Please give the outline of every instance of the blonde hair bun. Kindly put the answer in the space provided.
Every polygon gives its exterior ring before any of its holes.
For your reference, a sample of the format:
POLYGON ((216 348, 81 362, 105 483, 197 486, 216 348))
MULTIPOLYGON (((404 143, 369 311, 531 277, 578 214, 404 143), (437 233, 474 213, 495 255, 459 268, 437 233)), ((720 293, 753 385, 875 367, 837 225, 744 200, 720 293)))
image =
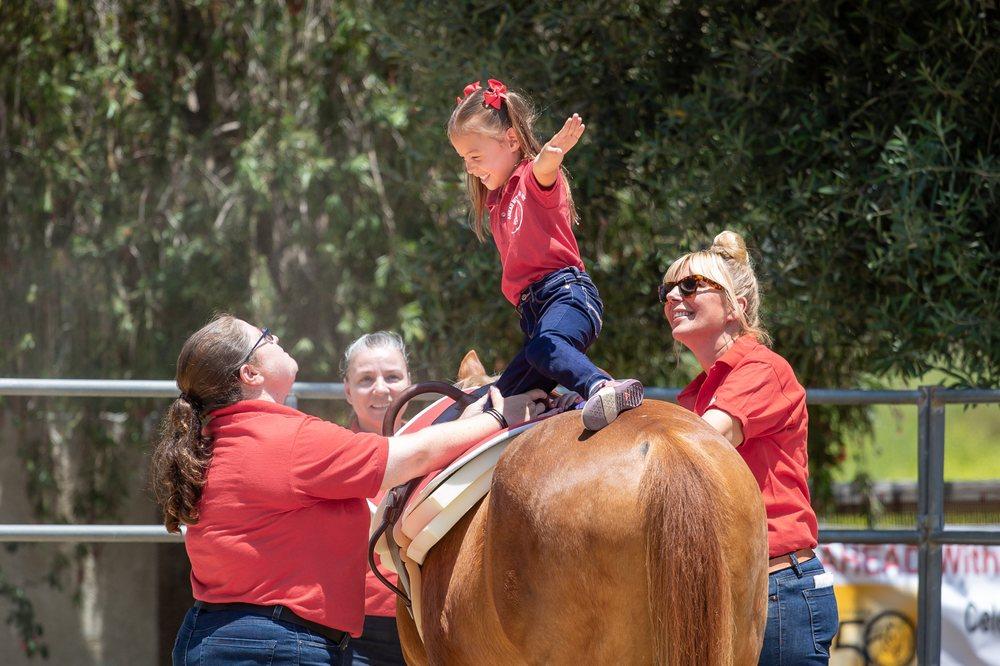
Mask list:
POLYGON ((720 254, 733 260, 741 264, 745 264, 749 265, 750 261, 745 242, 737 233, 726 230, 717 235, 713 241, 710 251, 720 254))

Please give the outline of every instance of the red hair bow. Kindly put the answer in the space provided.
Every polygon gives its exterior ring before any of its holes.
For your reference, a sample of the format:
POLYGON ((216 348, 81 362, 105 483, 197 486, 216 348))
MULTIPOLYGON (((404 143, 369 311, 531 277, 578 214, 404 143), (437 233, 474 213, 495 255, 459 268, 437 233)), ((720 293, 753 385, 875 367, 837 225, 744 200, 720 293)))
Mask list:
POLYGON ((465 86, 463 92, 464 93, 462 97, 456 97, 456 104, 460 104, 464 98, 474 93, 480 89, 481 85, 479 81, 475 81, 465 86))
POLYGON ((506 100, 508 89, 501 81, 493 79, 488 79, 489 88, 484 94, 484 105, 489 106, 499 111, 501 109, 502 101, 506 100))

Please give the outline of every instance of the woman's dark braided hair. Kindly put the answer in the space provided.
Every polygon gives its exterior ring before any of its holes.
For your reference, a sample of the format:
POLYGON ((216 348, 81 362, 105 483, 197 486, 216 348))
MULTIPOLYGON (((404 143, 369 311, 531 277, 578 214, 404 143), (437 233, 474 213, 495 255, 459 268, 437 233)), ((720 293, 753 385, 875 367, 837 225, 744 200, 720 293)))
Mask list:
POLYGON ((153 451, 150 470, 150 482, 157 501, 162 508, 165 526, 169 532, 180 532, 180 523, 195 524, 199 518, 198 506, 213 451, 213 441, 202 431, 207 417, 212 411, 238 402, 242 396, 238 372, 240 363, 253 343, 245 327, 240 320, 230 315, 219 315, 187 339, 178 357, 176 378, 181 394, 170 406, 161 424, 159 439, 153 451))

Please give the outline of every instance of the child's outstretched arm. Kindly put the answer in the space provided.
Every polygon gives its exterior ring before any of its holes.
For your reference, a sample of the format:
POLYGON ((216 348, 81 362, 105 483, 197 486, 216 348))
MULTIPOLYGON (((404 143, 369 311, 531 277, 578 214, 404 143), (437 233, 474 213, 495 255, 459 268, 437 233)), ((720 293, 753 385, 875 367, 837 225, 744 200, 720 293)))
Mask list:
POLYGON ((566 153, 576 145, 585 130, 585 126, 577 113, 567 119, 562 127, 542 148, 536 157, 532 168, 535 178, 542 187, 549 187, 554 184, 558 176, 561 164, 566 153))

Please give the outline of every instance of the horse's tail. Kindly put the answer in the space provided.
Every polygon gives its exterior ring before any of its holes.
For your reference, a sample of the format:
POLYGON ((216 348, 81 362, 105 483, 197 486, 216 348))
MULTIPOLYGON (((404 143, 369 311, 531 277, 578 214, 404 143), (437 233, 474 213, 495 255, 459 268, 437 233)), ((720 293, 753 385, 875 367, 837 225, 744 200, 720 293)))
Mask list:
POLYGON ((659 448, 669 447, 669 455, 649 455, 640 490, 646 539, 646 565, 648 588, 648 603, 653 634, 654 663, 672 666, 728 665, 732 663, 734 637, 730 573, 724 559, 719 512, 725 510, 718 501, 728 495, 723 479, 708 458, 700 453, 697 446, 686 446, 668 439, 660 441, 659 448))

